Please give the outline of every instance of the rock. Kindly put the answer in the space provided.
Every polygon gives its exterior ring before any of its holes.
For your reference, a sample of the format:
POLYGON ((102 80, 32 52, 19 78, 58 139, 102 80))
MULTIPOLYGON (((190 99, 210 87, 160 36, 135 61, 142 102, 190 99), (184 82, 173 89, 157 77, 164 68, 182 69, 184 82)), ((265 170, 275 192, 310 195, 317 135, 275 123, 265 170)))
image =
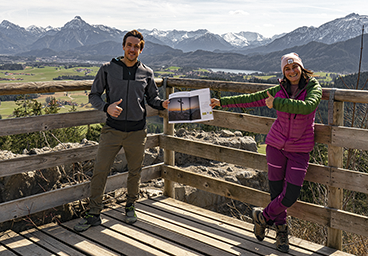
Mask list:
POLYGON ((234 133, 228 130, 221 130, 221 132, 220 136, 222 137, 226 137, 226 138, 230 137, 234 137, 236 135, 234 133))

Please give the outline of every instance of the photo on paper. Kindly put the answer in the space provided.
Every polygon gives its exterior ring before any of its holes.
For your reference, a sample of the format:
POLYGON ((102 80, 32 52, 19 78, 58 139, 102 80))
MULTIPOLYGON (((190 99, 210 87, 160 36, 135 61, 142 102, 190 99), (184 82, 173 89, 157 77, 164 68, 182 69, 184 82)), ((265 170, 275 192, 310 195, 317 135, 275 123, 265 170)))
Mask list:
POLYGON ((168 108, 168 113, 169 123, 185 123, 207 121, 213 119, 213 114, 212 109, 210 106, 210 90, 207 88, 198 90, 177 92, 169 95, 170 102, 168 108))
POLYGON ((187 121, 200 120, 201 118, 200 110, 199 105, 199 96, 195 96, 191 97, 184 97, 172 98, 170 99, 169 110, 169 121, 187 121))

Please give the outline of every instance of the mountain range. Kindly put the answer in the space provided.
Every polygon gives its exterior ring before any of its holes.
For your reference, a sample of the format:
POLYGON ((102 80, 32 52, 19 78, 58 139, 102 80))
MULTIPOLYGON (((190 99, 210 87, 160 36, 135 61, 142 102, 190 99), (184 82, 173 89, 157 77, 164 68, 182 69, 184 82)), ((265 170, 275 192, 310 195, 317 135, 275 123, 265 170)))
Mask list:
MULTIPOLYGON (((250 32, 228 33, 220 35, 212 33, 205 29, 193 31, 183 31, 175 30, 167 31, 139 29, 144 36, 146 43, 145 49, 139 58, 149 65, 171 65, 214 68, 225 68, 267 71, 279 71, 279 62, 282 54, 294 51, 301 56, 307 68, 332 72, 356 72, 358 68, 362 30, 368 22, 368 16, 353 13, 326 23, 318 27, 299 27, 292 32, 267 38, 256 32, 250 32)), ((100 61, 108 61, 111 57, 122 54, 121 42, 126 31, 102 25, 91 25, 85 22, 80 16, 77 16, 60 28, 30 26, 26 29, 4 19, 0 24, 0 55, 7 55, 43 57, 59 56, 57 58, 100 61)), ((363 57, 362 70, 368 70, 368 62, 363 57)), ((363 56, 367 55, 365 44, 366 40, 363 40, 363 56)))

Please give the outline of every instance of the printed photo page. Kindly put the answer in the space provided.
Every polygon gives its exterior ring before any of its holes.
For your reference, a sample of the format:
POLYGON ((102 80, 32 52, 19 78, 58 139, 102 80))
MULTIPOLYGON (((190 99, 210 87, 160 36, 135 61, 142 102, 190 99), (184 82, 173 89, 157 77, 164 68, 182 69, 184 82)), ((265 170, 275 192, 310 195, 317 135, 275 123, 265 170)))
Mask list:
POLYGON ((210 92, 209 88, 208 88, 189 91, 176 92, 169 95, 170 102, 168 107, 169 119, 169 123, 186 123, 199 122, 204 121, 213 120, 213 111, 210 105, 210 92))

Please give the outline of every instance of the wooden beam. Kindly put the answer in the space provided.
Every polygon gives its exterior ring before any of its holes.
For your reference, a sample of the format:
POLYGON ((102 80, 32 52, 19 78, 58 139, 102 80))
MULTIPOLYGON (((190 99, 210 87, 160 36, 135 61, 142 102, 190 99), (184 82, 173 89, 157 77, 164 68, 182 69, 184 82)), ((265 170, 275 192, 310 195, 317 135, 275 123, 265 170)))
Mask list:
POLYGON ((183 170, 179 168, 166 165, 162 165, 162 178, 166 179, 190 186, 218 195, 248 203, 254 205, 263 206, 267 206, 270 200, 270 197, 268 193, 255 189, 247 187, 234 183, 192 172, 183 170))
MULTIPOLYGON (((47 153, 14 158, 6 160, 0 161, 0 177, 3 177, 17 174, 29 171, 48 168, 63 165, 94 159, 97 152, 98 145, 91 145, 78 148, 70 149, 47 153)), ((147 136, 147 140, 145 148, 150 148, 159 146, 159 135, 155 134, 150 134, 147 136)), ((119 154, 123 154, 124 152, 123 147, 119 154)))
POLYGON ((267 165, 265 155, 249 151, 222 146, 209 143, 189 140, 172 136, 160 135, 160 147, 166 150, 171 150, 182 153, 192 155, 203 158, 217 161, 222 162, 226 162, 245 166, 247 167, 265 171, 267 169, 267 165))
MULTIPOLYGON (((268 171, 267 165, 266 156, 255 152, 227 147, 204 142, 189 140, 172 136, 161 135, 160 135, 160 147, 166 150, 174 150, 174 151, 207 159, 234 164, 263 171, 268 171)), ((312 182, 338 187, 345 189, 364 193, 368 193, 368 173, 365 173, 348 170, 341 168, 337 168, 310 163, 305 180, 312 182)))
MULTIPOLYGON (((66 113, 55 114, 36 116, 20 118, 6 119, 0 119, 0 136, 29 133, 32 132, 43 131, 61 128, 71 127, 91 124, 100 123, 104 123, 106 120, 106 115, 103 111, 93 110, 88 111, 82 111, 66 113)), ((159 111, 152 108, 147 105, 146 108, 148 117, 158 115, 159 111)))
MULTIPOLYGON (((41 93, 75 91, 79 91, 90 90, 93 82, 92 80, 83 80, 79 81, 54 81, 38 82, 16 83, 2 83, 2 87, 0 91, 0 95, 9 95, 22 94, 41 93)), ((264 90, 277 84, 252 83, 246 82, 220 81, 200 79, 178 78, 169 78, 167 78, 167 86, 174 87, 180 87, 196 89, 209 88, 212 90, 223 91, 229 91, 243 93, 251 93, 264 90)), ((368 92, 364 90, 340 89, 334 88, 335 92, 335 100, 337 101, 363 103, 368 103, 368 92)), ((323 93, 322 100, 328 100, 332 88, 323 88, 323 93)), ((163 85, 163 79, 159 78, 155 78, 155 82, 159 87, 163 85)))
MULTIPOLYGON (((1 211, 0 218, 0 223, 6 221, 22 217, 65 204, 88 197, 90 192, 90 181, 59 189, 50 191, 11 201, 3 202, 0 206, 1 211)), ((106 185, 105 193, 121 188, 127 187, 126 186, 128 172, 109 176, 106 185)), ((157 164, 152 166, 144 167, 142 170, 141 182, 146 182, 161 177, 161 164, 157 164)))
MULTIPOLYGON (((269 193, 230 182, 196 173, 184 170, 179 168, 166 165, 162 165, 162 177, 173 181, 197 188, 211 193, 229 198, 253 205, 264 207, 266 207, 270 201, 270 197, 269 193)), ((288 209, 288 214, 295 217, 330 227, 336 228, 357 234, 366 236, 368 232, 368 217, 348 212, 313 204, 300 201, 297 201, 293 206, 288 209)))
MULTIPOLYGON (((90 90, 93 82, 93 80, 76 80, 72 81, 54 81, 32 82, 10 83, 1 83, 0 95, 13 95, 22 94, 43 93, 58 92, 77 91, 81 91, 90 90)), ((159 78, 155 78, 155 81, 158 86, 161 86, 163 80, 159 78)))
MULTIPOLYGON (((328 186, 328 206, 337 210, 342 209, 343 199, 343 189, 340 187, 328 186)), ((328 162, 329 166, 339 168, 343 168, 343 148, 341 147, 330 144, 328 147, 328 162)), ((340 126, 344 124, 344 102, 333 102, 333 109, 329 108, 329 113, 333 118, 331 125, 340 126)), ((340 250, 342 250, 342 231, 331 227, 328 229, 327 240, 327 246, 340 250)), ((350 139, 353 140, 352 136, 350 139)), ((332 142, 334 138, 333 136, 332 142)), ((332 215, 331 220, 332 222, 332 215)))
POLYGON ((339 147, 343 147, 355 149, 368 150, 368 130, 366 129, 353 128, 349 127, 337 126, 332 126, 331 129, 331 145, 334 146, 339 147))
MULTIPOLYGON (((175 184, 170 180, 165 180, 164 185, 164 190, 163 192, 165 196, 169 196, 170 197, 175 198, 175 193, 174 188, 175 184)), ((165 164, 174 166, 175 164, 175 153, 173 150, 165 149, 164 152, 164 162, 165 164)), ((172 136, 174 135, 174 124, 169 124, 169 122, 168 115, 165 115, 163 125, 164 123, 164 134, 172 136)), ((170 94, 174 93, 174 88, 172 87, 166 87, 166 83, 165 85, 166 93, 166 98, 168 99, 170 94)), ((167 81, 165 78, 165 82, 167 81)))

